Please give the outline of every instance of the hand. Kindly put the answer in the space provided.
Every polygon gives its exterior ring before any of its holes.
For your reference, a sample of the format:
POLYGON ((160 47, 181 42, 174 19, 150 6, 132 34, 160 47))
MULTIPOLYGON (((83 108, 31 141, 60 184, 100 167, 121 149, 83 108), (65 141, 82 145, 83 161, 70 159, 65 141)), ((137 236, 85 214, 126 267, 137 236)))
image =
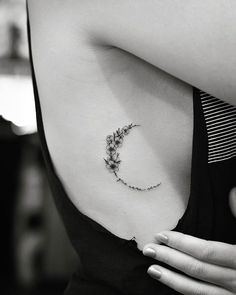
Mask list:
MULTIPOLYGON (((157 241, 169 246, 157 244, 149 244, 144 247, 143 251, 144 255, 152 257, 183 272, 185 274, 180 274, 157 265, 153 265, 148 269, 148 273, 154 278, 173 289, 183 294, 190 295, 194 295, 198 294, 205 295, 231 295, 236 294, 236 245, 232 245, 223 243, 204 240, 172 231, 157 234, 157 241)), ((230 191, 229 198, 229 204, 233 215, 236 217, 236 187, 230 191)))
POLYGON ((218 242, 204 240, 177 232, 171 231, 167 231, 156 235, 157 240, 165 245, 151 243, 145 246, 143 250, 144 255, 152 257, 159 261, 169 265, 185 274, 180 274, 157 265, 153 265, 148 269, 148 273, 150 276, 182 294, 189 295, 231 295, 236 294, 236 245, 232 245, 218 242))
POLYGON ((234 189, 231 189, 229 196, 229 203, 232 214, 236 217, 236 188, 232 188, 234 189))

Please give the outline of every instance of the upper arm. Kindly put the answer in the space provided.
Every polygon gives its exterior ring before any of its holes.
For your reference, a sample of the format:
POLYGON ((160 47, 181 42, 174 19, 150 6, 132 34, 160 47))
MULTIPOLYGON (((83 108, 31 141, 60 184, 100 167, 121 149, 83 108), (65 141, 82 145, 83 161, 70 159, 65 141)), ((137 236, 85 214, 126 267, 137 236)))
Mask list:
POLYGON ((203 1, 196 1, 192 0, 184 1, 128 0, 122 1, 104 0, 100 1, 81 2, 78 6, 82 21, 93 40, 98 43, 110 45, 125 50, 172 75, 217 97, 232 103, 236 103, 236 85, 235 80, 236 74, 235 59, 236 45, 236 1, 211 0, 203 1))

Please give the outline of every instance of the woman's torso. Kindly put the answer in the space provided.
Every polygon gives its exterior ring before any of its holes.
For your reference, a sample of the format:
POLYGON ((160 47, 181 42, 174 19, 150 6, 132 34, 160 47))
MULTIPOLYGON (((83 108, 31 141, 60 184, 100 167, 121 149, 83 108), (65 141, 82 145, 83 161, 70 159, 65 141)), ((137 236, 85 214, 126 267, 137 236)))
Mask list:
POLYGON ((81 264, 79 270, 73 277, 65 293, 69 295, 80 294, 154 294, 171 295, 177 293, 149 277, 146 272, 148 267, 156 261, 145 256, 136 246, 136 242, 130 238, 135 235, 139 248, 153 238, 153 234, 163 229, 171 228, 197 237, 229 243, 236 243, 235 227, 236 221, 229 208, 228 196, 231 188, 235 186, 236 148, 236 108, 170 77, 122 51, 103 46, 88 46, 87 41, 80 39, 77 26, 78 12, 75 1, 68 12, 68 2, 60 3, 61 9, 55 10, 57 1, 52 1, 46 10, 42 8, 41 2, 34 0, 35 8, 30 11, 32 45, 33 53, 32 68, 37 117, 42 149, 48 170, 49 180, 54 193, 54 198, 63 219, 72 243, 80 258, 81 264), (162 184, 157 190, 146 193, 133 191, 117 182, 106 169, 103 161, 106 146, 105 139, 109 133, 131 122, 143 125, 131 132, 120 150, 123 162, 120 171, 123 177, 137 185, 148 185, 161 180, 162 184), (184 211, 185 214, 174 228, 184 211), (190 190, 190 171, 191 173, 191 193, 190 190))
POLYGON ((129 239, 135 236, 140 250, 145 243, 153 239, 154 234, 162 230, 174 228, 186 209, 190 191, 190 184, 193 126, 193 112, 192 87, 172 77, 130 54, 119 49, 92 44, 82 39, 76 29, 76 20, 70 18, 69 14, 63 22, 59 22, 60 15, 50 12, 44 18, 44 25, 38 28, 35 24, 38 20, 32 18, 31 29, 33 31, 32 38, 33 58, 42 111, 44 127, 49 151, 58 174, 71 200, 78 209, 119 237, 129 239), (106 136, 119 128, 132 123, 142 125, 130 133, 120 150, 120 157, 122 161, 119 172, 126 181, 136 186, 146 187, 161 181, 161 186, 151 191, 145 192, 134 191, 117 182, 114 177, 106 168, 103 159, 106 155, 106 136))

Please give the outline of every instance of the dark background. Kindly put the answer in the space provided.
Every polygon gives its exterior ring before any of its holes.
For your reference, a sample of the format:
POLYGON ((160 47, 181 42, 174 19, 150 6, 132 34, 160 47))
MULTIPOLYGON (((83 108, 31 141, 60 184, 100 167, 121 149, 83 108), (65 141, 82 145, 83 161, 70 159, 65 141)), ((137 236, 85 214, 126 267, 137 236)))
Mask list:
POLYGON ((63 226, 55 208, 47 180, 36 128, 34 102, 28 56, 28 48, 26 30, 26 17, 25 0, 0 0, 0 180, 0 263, 0 295, 36 294, 53 295, 62 294, 70 276, 78 264, 77 258, 69 242, 63 226))

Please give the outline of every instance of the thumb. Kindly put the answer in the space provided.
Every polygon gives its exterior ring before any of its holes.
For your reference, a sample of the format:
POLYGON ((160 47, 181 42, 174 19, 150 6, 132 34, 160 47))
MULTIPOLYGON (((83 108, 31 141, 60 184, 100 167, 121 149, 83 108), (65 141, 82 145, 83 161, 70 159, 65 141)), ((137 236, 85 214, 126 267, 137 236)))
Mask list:
POLYGON ((232 212, 235 217, 236 217, 236 187, 235 187, 231 189, 229 196, 229 204, 232 212))

